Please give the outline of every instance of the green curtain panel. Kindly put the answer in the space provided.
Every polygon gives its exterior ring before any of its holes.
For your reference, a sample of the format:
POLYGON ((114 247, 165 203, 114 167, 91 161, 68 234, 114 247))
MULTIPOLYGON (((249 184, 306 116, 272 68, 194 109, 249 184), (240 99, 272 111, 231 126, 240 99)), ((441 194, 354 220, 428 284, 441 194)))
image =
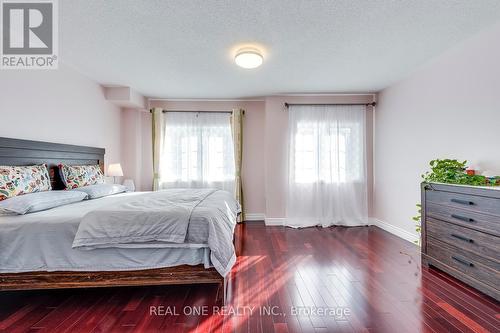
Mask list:
POLYGON ((161 177, 160 172, 160 160, 161 146, 163 135, 163 110, 160 108, 154 108, 151 110, 152 114, 152 139, 153 161, 153 190, 156 191, 159 189, 160 181, 161 177))
POLYGON ((243 120, 244 110, 240 109, 232 109, 231 125, 234 145, 235 169, 235 195, 242 208, 242 212, 238 219, 238 222, 245 221, 245 216, 244 211, 245 211, 243 203, 243 192, 241 176, 242 160, 243 131, 243 120))

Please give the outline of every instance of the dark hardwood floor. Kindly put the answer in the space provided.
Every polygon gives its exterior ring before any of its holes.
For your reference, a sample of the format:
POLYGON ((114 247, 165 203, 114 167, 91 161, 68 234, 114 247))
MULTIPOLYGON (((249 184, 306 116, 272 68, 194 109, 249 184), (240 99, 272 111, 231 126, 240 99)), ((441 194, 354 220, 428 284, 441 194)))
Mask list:
POLYGON ((216 285, 148 287, 42 291, 0 293, 0 332, 253 332, 500 332, 500 304, 435 269, 421 268, 417 247, 375 227, 316 229, 297 230, 278 227, 266 227, 259 221, 237 226, 237 240, 239 257, 231 275, 228 294, 229 300, 224 309, 216 300, 219 291, 216 285))

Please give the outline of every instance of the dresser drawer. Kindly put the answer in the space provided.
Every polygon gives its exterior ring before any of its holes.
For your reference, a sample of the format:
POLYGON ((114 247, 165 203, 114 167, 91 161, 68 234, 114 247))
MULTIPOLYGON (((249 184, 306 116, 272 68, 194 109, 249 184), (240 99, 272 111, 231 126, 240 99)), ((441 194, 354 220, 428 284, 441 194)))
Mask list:
POLYGON ((430 202, 428 202, 426 206, 426 216, 437 219, 442 220, 459 225, 477 230, 488 233, 493 235, 500 236, 500 217, 492 215, 478 213, 473 211, 446 205, 441 205, 430 202))
POLYGON ((426 223, 426 229, 427 237, 432 237, 454 246, 461 248, 468 251, 473 252, 478 255, 487 257, 494 261, 499 262, 500 260, 498 256, 500 245, 500 240, 498 237, 480 232, 442 221, 427 218, 426 223))
POLYGON ((451 207, 458 208, 463 210, 500 216, 500 199, 488 197, 442 191, 432 190, 428 190, 426 193, 426 198, 428 202, 451 207))
POLYGON ((427 245, 427 255, 439 261, 444 264, 457 270, 477 280, 498 290, 500 289, 500 279, 499 264, 479 257, 462 249, 462 248, 455 247, 432 238, 429 238, 427 245))

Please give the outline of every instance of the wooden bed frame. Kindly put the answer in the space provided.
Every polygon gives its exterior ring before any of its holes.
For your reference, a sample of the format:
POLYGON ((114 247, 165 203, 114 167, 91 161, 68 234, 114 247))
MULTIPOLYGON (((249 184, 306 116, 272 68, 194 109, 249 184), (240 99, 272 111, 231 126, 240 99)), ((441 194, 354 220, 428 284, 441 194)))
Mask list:
MULTIPOLYGON (((156 269, 129 271, 97 271, 87 272, 65 271, 46 272, 42 271, 21 273, 0 273, 0 291, 9 290, 25 290, 75 288, 160 285, 197 284, 221 284, 222 292, 217 297, 225 301, 227 287, 226 280, 213 268, 205 269, 203 265, 192 266, 186 265, 156 269)), ((104 159, 105 149, 62 144, 5 138, 0 138, 0 165, 29 165, 47 163, 53 189, 59 190, 64 188, 57 166, 60 163, 76 165, 99 165, 104 172, 104 159)))

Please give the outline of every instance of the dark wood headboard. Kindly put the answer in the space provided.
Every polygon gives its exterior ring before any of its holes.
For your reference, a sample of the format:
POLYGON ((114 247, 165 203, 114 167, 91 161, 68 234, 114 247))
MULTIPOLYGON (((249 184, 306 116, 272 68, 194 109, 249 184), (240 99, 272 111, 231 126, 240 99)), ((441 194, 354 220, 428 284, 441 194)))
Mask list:
POLYGON ((46 163, 48 167, 53 189, 57 190, 65 188, 58 173, 57 165, 61 163, 72 165, 99 165, 104 173, 104 161, 105 149, 99 148, 44 142, 6 138, 0 137, 0 165, 20 165, 30 165, 46 163))

